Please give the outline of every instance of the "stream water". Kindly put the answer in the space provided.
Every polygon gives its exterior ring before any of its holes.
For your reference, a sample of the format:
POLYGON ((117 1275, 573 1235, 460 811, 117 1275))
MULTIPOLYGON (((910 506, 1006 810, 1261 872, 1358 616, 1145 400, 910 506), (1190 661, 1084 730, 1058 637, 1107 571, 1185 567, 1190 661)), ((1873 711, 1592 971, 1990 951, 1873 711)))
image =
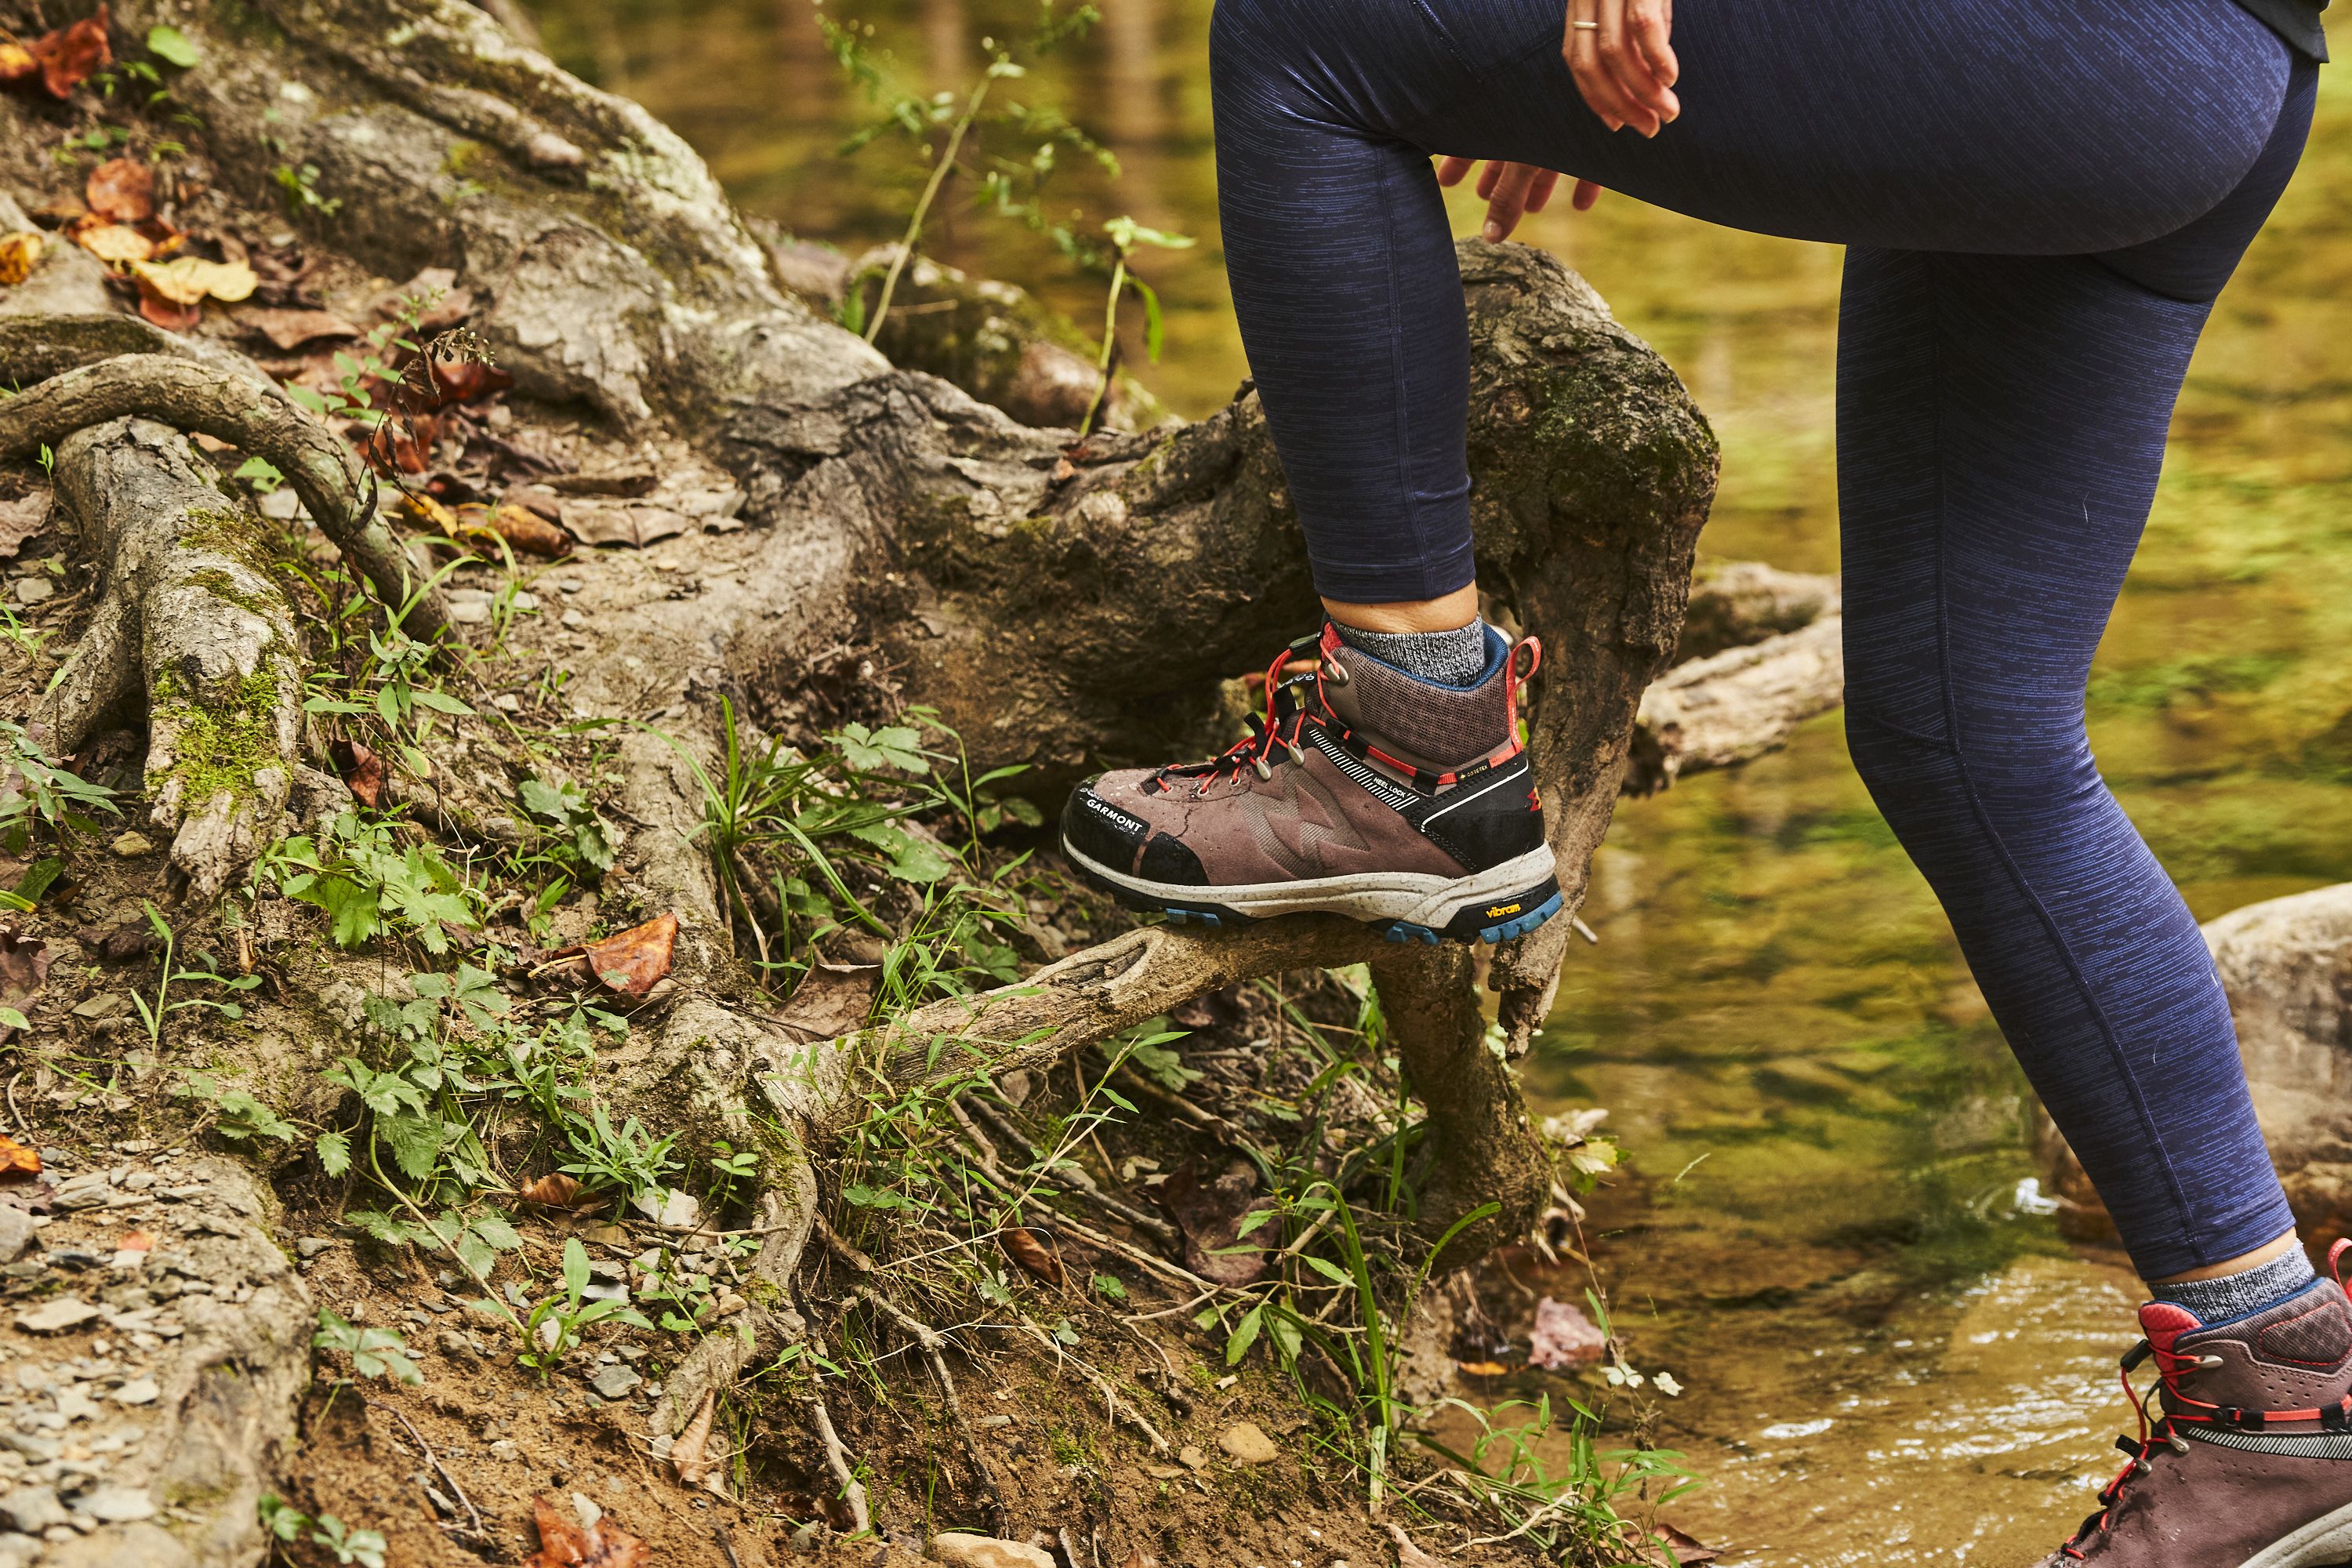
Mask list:
MULTIPOLYGON (((1679 1522, 1741 1564, 2030 1563, 2057 1543, 2115 1465, 2114 1356, 2131 1336, 2132 1279, 2115 1258, 2070 1248, 2021 1195, 2021 1081, 1932 901, 1851 773, 1833 716, 1769 759, 1625 807, 1599 858, 1588 916, 1601 943, 1577 951, 1528 1080, 1541 1103, 1607 1106, 1633 1164, 1593 1210, 1597 1236, 1639 1363, 1671 1370, 1687 1392, 1662 1404, 1664 1430, 1709 1483, 1677 1507, 1679 1522)), ((2099 659, 2089 697, 2094 743, 2109 779, 2200 916, 2352 877, 2352 79, 2327 72, 2305 167, 2217 310, 2175 420, 2176 441, 2146 544, 2099 659)), ((1713 555, 1836 569, 1830 383, 1839 257, 1833 249, 1717 231, 1610 195, 1591 215, 1542 214, 1522 234, 1575 263, 1684 375, 1724 439, 1724 485, 1703 545, 1713 555)), ((884 142, 846 161, 833 151, 864 106, 823 50, 805 0, 548 0, 538 8, 558 59, 648 106, 698 145, 746 208, 848 247, 896 237, 925 171, 905 146, 884 142)), ((1073 163, 1051 200, 1090 224, 1121 211, 1202 243, 1145 262, 1168 305, 1168 354, 1142 377, 1187 416, 1221 405, 1245 372, 1221 280, 1205 63, 1208 0, 1099 0, 1103 26, 1006 92, 1062 109, 1102 135, 1125 165, 1118 182, 1073 163)), ((837 19, 868 23, 904 85, 930 90, 967 83, 987 37, 1013 37, 1034 18, 1033 0, 828 0, 837 19)), ((925 248, 979 271, 1024 281, 1081 319, 1099 319, 1099 294, 1029 234, 950 200, 925 248)))

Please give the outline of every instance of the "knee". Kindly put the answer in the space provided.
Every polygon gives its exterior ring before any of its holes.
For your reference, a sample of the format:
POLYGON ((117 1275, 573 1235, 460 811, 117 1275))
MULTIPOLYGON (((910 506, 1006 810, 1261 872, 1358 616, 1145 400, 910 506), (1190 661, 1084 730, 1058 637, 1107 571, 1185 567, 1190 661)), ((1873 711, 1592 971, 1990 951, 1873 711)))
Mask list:
POLYGON ((1865 704, 1850 704, 1844 716, 1849 752, 1855 769, 1896 834, 1906 842, 1958 817, 1982 817, 2017 829, 2068 816, 2105 793, 2078 716, 2051 715, 2045 722, 1999 724, 1983 719, 1930 735, 1888 721, 1865 704))

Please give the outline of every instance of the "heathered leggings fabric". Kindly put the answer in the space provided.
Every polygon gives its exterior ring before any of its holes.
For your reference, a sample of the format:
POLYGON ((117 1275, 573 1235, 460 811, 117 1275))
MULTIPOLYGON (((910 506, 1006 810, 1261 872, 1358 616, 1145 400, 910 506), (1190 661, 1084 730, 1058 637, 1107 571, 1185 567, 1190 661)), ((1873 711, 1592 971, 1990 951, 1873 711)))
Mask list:
POLYGON ((1223 231, 1237 317, 1324 595, 1365 604, 1437 597, 1473 580, 1465 449, 1468 342, 1451 233, 1428 158, 1434 153, 1533 163, 1717 224, 1848 246, 1839 347, 1839 461, 1850 748, 1876 801, 1942 900, 1995 1017, 2103 1195, 2143 1275, 2168 1275, 2251 1251, 2293 1226, 2247 1097, 2226 1002, 2191 916, 2098 776, 2083 730, 2086 672, 2152 501, 2171 407, 2210 305, 2285 184, 2307 132, 2316 68, 2229 0, 1677 0, 1682 117, 1654 140, 1608 131, 1583 106, 1561 60, 1562 0, 1217 0, 1211 47, 1223 231))

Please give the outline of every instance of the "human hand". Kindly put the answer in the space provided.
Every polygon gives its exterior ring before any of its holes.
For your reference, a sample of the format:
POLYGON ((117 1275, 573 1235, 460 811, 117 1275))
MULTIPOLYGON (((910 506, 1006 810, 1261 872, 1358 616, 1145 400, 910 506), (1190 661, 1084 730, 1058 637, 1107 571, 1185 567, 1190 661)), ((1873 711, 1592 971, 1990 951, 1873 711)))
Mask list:
POLYGON ((1562 55, 1586 104, 1612 132, 1630 125, 1645 136, 1653 136, 1679 115, 1679 101, 1672 89, 1678 76, 1678 62, 1669 42, 1672 22, 1672 0, 1570 0, 1562 55))
MULTIPOLYGON (((1540 211, 1547 205, 1561 175, 1529 164, 1490 161, 1475 187, 1479 196, 1489 202, 1481 237, 1492 244, 1507 237, 1526 212, 1540 211)), ((1438 162, 1437 177, 1441 185, 1450 187, 1460 183, 1475 161, 1448 155, 1438 162)), ((1590 210, 1602 188, 1590 180, 1577 179, 1572 185, 1571 205, 1575 211, 1590 210)))

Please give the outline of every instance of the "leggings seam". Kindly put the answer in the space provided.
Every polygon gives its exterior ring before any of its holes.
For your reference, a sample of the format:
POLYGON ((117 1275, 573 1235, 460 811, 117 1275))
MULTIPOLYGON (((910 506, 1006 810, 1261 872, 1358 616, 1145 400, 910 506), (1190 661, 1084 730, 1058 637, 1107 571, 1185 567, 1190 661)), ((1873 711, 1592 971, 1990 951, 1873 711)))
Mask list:
MULTIPOLYGON (((1396 389, 1397 415, 1394 434, 1394 477, 1402 519, 1412 538, 1419 584, 1415 596, 1428 598, 1429 551, 1426 531, 1410 479, 1412 424, 1410 384, 1404 361, 1404 326, 1401 311, 1402 293, 1393 265, 1386 269, 1387 342, 1390 347, 1391 384, 1396 389)), ((1394 242, 1395 212, 1389 164, 1376 161, 1376 183, 1384 233, 1394 242)))
POLYGON ((1936 259, 1928 258, 1932 342, 1936 359, 1934 558, 1937 680, 1953 763, 1969 809, 2002 868, 2045 931, 2092 1017, 2126 1089, 2172 1198, 2176 1215, 2174 1240, 2194 1252, 2194 1238, 2183 1222, 2189 1210, 2189 1199, 2146 1097, 2124 1053, 2111 1022, 2057 922, 2027 879, 1984 805, 1970 770, 1962 737, 1959 709, 1952 686, 1952 665, 1946 587, 1949 534, 1947 523, 1945 464, 1946 374, 1942 291, 1934 274, 1939 269, 1936 259))

